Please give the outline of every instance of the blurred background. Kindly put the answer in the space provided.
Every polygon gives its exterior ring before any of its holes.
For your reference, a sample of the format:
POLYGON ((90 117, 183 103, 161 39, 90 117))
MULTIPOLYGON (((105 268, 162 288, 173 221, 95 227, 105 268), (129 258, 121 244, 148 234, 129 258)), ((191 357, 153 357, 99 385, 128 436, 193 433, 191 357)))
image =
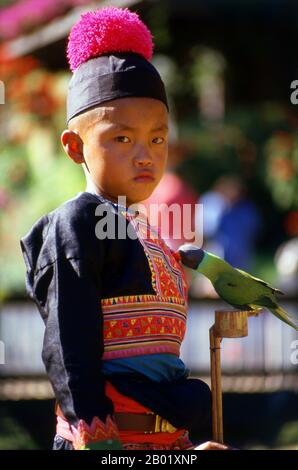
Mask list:
MULTIPOLYGON (((161 183, 152 196, 151 201, 192 205, 195 216, 197 202, 204 206, 204 247, 243 269, 274 284, 286 293, 281 305, 298 316, 298 109, 295 105, 293 80, 298 80, 298 3, 294 0, 199 0, 96 1, 83 0, 0 0, 0 316, 0 449, 50 449, 55 426, 53 397, 40 357, 43 333, 43 324, 36 309, 26 298, 24 280, 25 272, 18 241, 39 217, 84 189, 83 172, 64 155, 60 142, 60 135, 65 126, 65 97, 70 74, 65 57, 66 39, 71 27, 83 12, 109 5, 128 7, 138 12, 152 31, 156 43, 154 61, 166 84, 171 106, 171 137, 168 169, 161 183)), ((249 336, 241 339, 223 340, 222 347, 224 429, 227 442, 242 448, 298 448, 298 334, 270 314, 265 313, 249 320, 249 336)), ((182 350, 182 355, 193 376, 203 377, 209 383, 209 329, 213 322, 215 309, 226 308, 217 298, 209 282, 188 272, 190 287, 190 305, 187 335, 182 350)), ((184 240, 167 240, 174 247, 184 240)))

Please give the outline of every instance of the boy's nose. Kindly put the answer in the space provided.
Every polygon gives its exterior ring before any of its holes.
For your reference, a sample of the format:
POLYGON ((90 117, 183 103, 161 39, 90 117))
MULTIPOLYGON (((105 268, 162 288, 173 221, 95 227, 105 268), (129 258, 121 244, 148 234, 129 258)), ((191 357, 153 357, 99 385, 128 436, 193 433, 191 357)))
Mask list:
POLYGON ((151 166, 152 164, 152 157, 150 153, 147 149, 141 148, 143 149, 139 149, 135 158, 135 162, 137 165, 138 166, 151 166))
POLYGON ((142 160, 137 160, 136 164, 138 165, 136 166, 142 167, 147 166, 145 167, 150 166, 152 166, 152 160, 150 159, 140 159, 142 160))

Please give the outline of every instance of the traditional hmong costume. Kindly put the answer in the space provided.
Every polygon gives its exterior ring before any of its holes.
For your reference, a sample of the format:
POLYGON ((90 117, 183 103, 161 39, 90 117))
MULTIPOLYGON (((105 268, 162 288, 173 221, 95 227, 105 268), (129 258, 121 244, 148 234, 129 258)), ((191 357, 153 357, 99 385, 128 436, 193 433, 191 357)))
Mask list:
MULTIPOLYGON (((21 243, 27 269, 27 290, 36 303, 46 325, 42 357, 57 400, 57 432, 54 448, 81 449, 93 442, 119 440, 125 449, 187 449, 193 445, 188 436, 188 431, 198 433, 203 440, 210 414, 210 392, 208 386, 199 380, 187 378, 189 373, 179 356, 186 325, 187 307, 187 286, 180 262, 159 235, 149 224, 145 216, 90 192, 82 192, 37 222, 21 243), (104 218, 104 212, 103 207, 114 221, 115 236, 100 237, 97 229, 104 218), (124 226, 127 236, 119 235, 124 226)), ((68 96, 68 120, 102 102, 127 96, 146 96, 161 100, 167 105, 164 87, 158 72, 148 60, 145 39, 149 32, 136 15, 128 11, 111 8, 100 11, 100 25, 108 18, 101 32, 101 51, 93 51, 94 29, 88 30, 97 13, 74 27, 68 51, 74 50, 70 60, 74 72, 68 96), (134 47, 107 44, 103 39, 111 23, 111 12, 118 34, 123 24, 123 15, 128 21, 134 47), (89 42, 89 52, 79 47, 89 42)))
POLYGON ((56 396, 58 420, 57 435, 73 443, 75 449, 93 440, 100 440, 113 436, 119 438, 124 446, 153 445, 155 449, 190 445, 185 430, 203 431, 210 409, 210 389, 201 381, 187 378, 188 372, 179 356, 181 342, 185 333, 187 310, 187 288, 182 267, 166 244, 148 224, 146 218, 94 194, 83 192, 51 213, 41 218, 21 243, 27 268, 27 290, 36 302, 46 326, 42 356, 56 396), (97 239, 96 224, 102 219, 94 214, 98 205, 103 205, 115 216, 116 238, 97 239), (136 238, 118 239, 117 227, 123 227, 123 221, 135 230, 136 238), (158 423, 157 415, 165 421, 158 423), (132 420, 138 415, 139 421, 132 420))

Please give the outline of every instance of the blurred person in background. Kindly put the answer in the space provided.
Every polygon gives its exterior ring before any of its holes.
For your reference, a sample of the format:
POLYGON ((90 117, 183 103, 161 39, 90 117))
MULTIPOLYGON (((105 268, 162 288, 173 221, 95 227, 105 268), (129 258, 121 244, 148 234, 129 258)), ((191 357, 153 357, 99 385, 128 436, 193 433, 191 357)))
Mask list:
POLYGON ((223 177, 217 182, 226 205, 219 220, 217 230, 214 236, 215 241, 222 247, 225 260, 235 267, 250 271, 252 269, 255 253, 255 247, 256 241, 261 229, 261 217, 258 209, 247 195, 247 190, 243 181, 237 175, 228 175, 223 177))
MULTIPOLYGON (((201 196, 198 202, 203 205, 203 219, 204 249, 212 252, 223 258, 228 262, 235 267, 250 271, 253 264, 255 253, 255 244, 261 229, 261 216, 255 204, 248 198, 244 182, 237 175, 227 174, 217 179, 212 188, 201 196)), ((208 279, 196 275, 191 291, 197 296, 218 297, 208 279)), ((196 227, 197 232, 201 227, 196 227)), ((195 221, 199 221, 198 216, 195 221)))

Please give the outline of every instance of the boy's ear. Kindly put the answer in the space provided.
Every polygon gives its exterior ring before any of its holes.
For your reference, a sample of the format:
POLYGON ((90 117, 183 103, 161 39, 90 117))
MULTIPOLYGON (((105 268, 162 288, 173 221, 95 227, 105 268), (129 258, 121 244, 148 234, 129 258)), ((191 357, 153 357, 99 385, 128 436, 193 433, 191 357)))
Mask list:
POLYGON ((84 163, 85 162, 83 152, 83 142, 81 138, 76 132, 67 129, 62 132, 61 138, 61 142, 65 152, 75 163, 80 164, 84 163))

